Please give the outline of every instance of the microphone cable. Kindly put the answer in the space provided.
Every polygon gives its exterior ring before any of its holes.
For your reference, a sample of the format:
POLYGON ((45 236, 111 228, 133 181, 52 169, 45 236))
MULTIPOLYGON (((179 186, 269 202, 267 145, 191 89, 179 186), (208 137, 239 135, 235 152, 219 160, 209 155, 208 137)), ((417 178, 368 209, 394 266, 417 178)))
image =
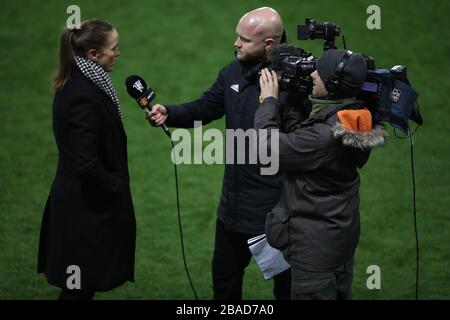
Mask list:
POLYGON ((415 180, 414 161, 414 147, 413 149, 414 143, 413 136, 410 131, 409 129, 408 129, 410 144, 411 162, 412 176, 413 198, 413 216, 415 233, 416 247, 416 282, 415 295, 415 299, 418 300, 419 280, 419 242, 417 226, 416 205, 416 184, 415 180))
MULTIPOLYGON (((184 246, 184 240, 182 227, 180 210, 179 191, 178 177, 177 166, 176 161, 175 161, 174 162, 175 184, 176 189, 176 193, 177 211, 179 228, 181 245, 182 255, 184 266, 189 282, 191 288, 195 297, 195 300, 199 300, 195 289, 192 281, 190 275, 187 264, 184 246)), ((172 151, 174 148, 174 144, 169 131, 169 136, 172 148, 172 151)), ((174 161, 175 159, 175 153, 174 155, 173 153, 174 161)))
MULTIPOLYGON (((149 87, 147 85, 144 79, 136 75, 132 75, 126 79, 125 84, 128 94, 137 102, 140 108, 144 110, 147 116, 150 111, 148 108, 152 106, 151 103, 156 96, 155 92, 149 87)), ((196 300, 198 300, 198 297, 192 282, 187 265, 185 254, 183 233, 182 228, 179 199, 179 194, 178 177, 176 161, 175 154, 173 155, 175 174, 176 197, 177 205, 178 221, 180 234, 181 246, 183 260, 184 266, 188 279, 196 300)), ((164 123, 160 127, 162 128, 165 134, 169 137, 172 147, 172 151, 174 148, 174 144, 171 138, 171 134, 169 130, 164 123)), ((150 121, 149 120, 149 124, 153 126, 150 121)))

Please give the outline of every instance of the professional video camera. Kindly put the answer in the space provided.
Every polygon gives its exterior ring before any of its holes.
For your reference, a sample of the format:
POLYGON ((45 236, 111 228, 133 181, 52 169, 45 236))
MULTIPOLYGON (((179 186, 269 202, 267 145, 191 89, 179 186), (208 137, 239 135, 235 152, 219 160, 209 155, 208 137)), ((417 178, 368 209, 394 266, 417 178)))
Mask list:
MULTIPOLYGON (((389 69, 377 69, 373 57, 363 55, 367 64, 368 74, 357 98, 363 100, 372 113, 376 122, 388 122, 393 126, 407 132, 409 127, 408 121, 411 120, 421 125, 423 121, 416 102, 418 95, 411 86, 407 78, 407 66, 400 65, 389 69)), ((283 44, 273 50, 269 67, 277 72, 280 90, 288 91, 305 97, 312 92, 312 82, 310 75, 316 68, 317 58, 310 53, 300 48, 290 45, 283 44)), ((341 28, 332 22, 320 22, 310 19, 305 19, 305 25, 297 25, 297 40, 324 39, 324 51, 331 49, 336 49, 335 38, 341 34, 341 28)))
MULTIPOLYGON (((302 96, 306 96, 312 92, 312 83, 310 75, 315 69, 316 61, 318 59, 309 52, 291 45, 283 44, 274 49, 271 56, 271 61, 269 68, 277 71, 280 89, 294 93, 302 96)), ((297 40, 320 39, 324 39, 324 51, 331 49, 336 49, 335 42, 335 38, 340 35, 341 28, 332 22, 325 22, 323 23, 307 18, 304 25, 297 25, 297 40)))
POLYGON ((268 67, 277 72, 279 86, 281 91, 288 91, 291 93, 305 97, 311 93, 313 85, 310 76, 315 69, 316 59, 311 53, 292 45, 283 44, 274 48, 268 67))

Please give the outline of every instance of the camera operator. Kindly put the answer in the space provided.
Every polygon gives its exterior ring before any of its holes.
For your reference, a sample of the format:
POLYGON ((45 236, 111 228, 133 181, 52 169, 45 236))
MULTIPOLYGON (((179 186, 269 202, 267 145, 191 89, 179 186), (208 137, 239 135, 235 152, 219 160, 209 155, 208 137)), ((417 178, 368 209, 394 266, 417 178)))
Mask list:
MULTIPOLYGON (((372 114, 355 97, 364 81, 367 73, 366 63, 362 56, 349 51, 329 49, 317 60, 316 69, 311 75, 313 82, 313 90, 310 99, 312 103, 312 110, 308 119, 299 123, 289 132, 279 134, 279 153, 280 167, 283 172, 283 187, 280 201, 267 216, 266 231, 269 243, 282 251, 287 261, 291 264, 292 284, 291 299, 351 299, 354 255, 360 235, 359 192, 360 179, 358 171, 368 160, 371 148, 385 144, 385 132, 383 126, 373 126, 372 114)), ((255 115, 255 129, 282 129, 278 107, 278 80, 275 71, 264 69, 261 73, 260 82, 262 103, 255 115)))
MULTIPOLYGON (((152 124, 160 126, 164 123, 171 127, 193 127, 195 121, 201 120, 203 125, 226 115, 226 129, 252 129, 254 116, 259 104, 258 75, 261 64, 267 61, 274 46, 280 43, 284 37, 284 30, 281 18, 277 12, 271 8, 264 7, 249 12, 240 19, 236 28, 237 38, 234 44, 237 60, 230 63, 222 69, 213 85, 197 100, 179 105, 154 105, 148 117, 152 124)), ((279 200, 281 186, 281 178, 280 174, 263 176, 259 175, 261 165, 239 164, 226 163, 221 197, 217 215, 214 254, 212 264, 214 299, 241 299, 244 271, 251 259, 251 253, 246 240, 263 233, 267 214, 279 200)), ((274 294, 276 299, 290 299, 290 271, 288 270, 274 277, 274 294)))

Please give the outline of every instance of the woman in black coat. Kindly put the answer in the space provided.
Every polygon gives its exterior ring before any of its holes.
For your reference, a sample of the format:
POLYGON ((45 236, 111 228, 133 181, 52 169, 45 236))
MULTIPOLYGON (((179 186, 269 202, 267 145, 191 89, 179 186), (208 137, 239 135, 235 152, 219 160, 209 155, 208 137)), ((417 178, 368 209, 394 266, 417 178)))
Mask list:
POLYGON ((118 44, 118 32, 108 23, 97 19, 82 22, 81 29, 65 29, 61 37, 60 48, 60 63, 54 79, 53 127, 59 155, 57 170, 45 208, 41 229, 38 262, 38 271, 45 274, 49 283, 62 288, 59 299, 92 299, 95 292, 113 289, 126 281, 134 281, 134 269, 136 225, 129 183, 129 175, 127 161, 127 140, 122 122, 119 101, 108 74, 112 70, 115 59, 120 55, 118 44))

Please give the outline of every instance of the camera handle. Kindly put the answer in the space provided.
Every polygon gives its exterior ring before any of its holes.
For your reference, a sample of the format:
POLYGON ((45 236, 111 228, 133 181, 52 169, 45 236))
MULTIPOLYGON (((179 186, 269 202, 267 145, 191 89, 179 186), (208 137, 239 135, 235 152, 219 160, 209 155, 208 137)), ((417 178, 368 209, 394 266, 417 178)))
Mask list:
MULTIPOLYGON (((332 40, 326 40, 324 43, 324 51, 326 51, 330 49, 337 49, 336 44, 335 46, 335 41, 334 39, 332 40)), ((345 38, 342 34, 343 46, 345 50, 347 50, 346 41, 345 43, 345 38)))

